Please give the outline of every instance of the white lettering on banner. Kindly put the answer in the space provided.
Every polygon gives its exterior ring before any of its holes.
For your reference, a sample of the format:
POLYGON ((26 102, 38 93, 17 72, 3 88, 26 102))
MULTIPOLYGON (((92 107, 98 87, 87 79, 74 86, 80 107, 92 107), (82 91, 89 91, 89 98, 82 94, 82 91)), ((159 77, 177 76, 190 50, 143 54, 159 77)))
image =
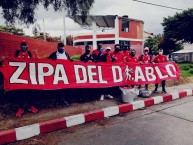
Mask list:
POLYGON ((54 80, 53 84, 58 84, 58 81, 63 81, 65 85, 66 84, 70 84, 69 83, 65 70, 63 65, 61 64, 57 64, 56 67, 54 76, 54 80), (60 75, 61 73, 61 77, 60 75))
POLYGON ((96 66, 88 66, 88 74, 89 82, 92 83, 98 83, 98 81, 93 79, 94 78, 92 77, 97 75, 97 73, 92 71, 92 69, 96 69, 96 66))
POLYGON ((102 74, 102 70, 101 66, 98 66, 99 79, 99 82, 105 84, 107 84, 107 81, 105 80, 103 80, 102 74))
POLYGON ((36 67, 35 63, 29 63, 29 70, 30 74, 29 72, 31 83, 32 84, 37 84, 36 73, 36 67))
POLYGON ((44 77, 53 75, 54 69, 52 65, 47 63, 38 63, 38 76, 39 84, 44 85, 45 84, 44 77), (46 72, 44 72, 45 67, 46 68, 49 70, 46 72))
POLYGON ((165 66, 167 71, 169 75, 169 76, 174 77, 176 77, 176 72, 175 74, 176 70, 175 66, 171 64, 168 64, 165 66), (174 74, 172 73, 171 68, 173 69, 174 74))
POLYGON ((26 62, 9 62, 10 67, 11 66, 12 66, 16 67, 14 66, 18 67, 16 71, 14 72, 10 78, 10 83, 17 83, 24 84, 28 84, 28 81, 23 79, 19 79, 20 76, 25 69, 26 67, 26 62))
POLYGON ((112 70, 113 78, 114 83, 122 82, 123 80, 122 71, 120 67, 121 66, 112 66, 112 70), (117 78, 117 73, 116 72, 118 72, 118 76, 117 78), (118 71, 116 71, 116 70, 117 70, 118 71))
POLYGON ((160 79, 163 79, 168 77, 168 75, 163 76, 158 66, 156 66, 155 69, 160 79))
POLYGON ((136 66, 135 75, 135 79, 136 83, 140 78, 142 81, 146 81, 142 71, 141 68, 142 67, 136 66))
POLYGON ((156 80, 156 76, 154 74, 154 69, 151 67, 145 67, 145 70, 147 81, 152 81, 156 80))
POLYGON ((93 65, 87 66, 87 70, 84 66, 80 65, 74 65, 74 69, 75 73, 76 83, 87 83, 87 81, 90 83, 99 83, 104 84, 108 82, 104 80, 103 79, 102 74, 102 70, 101 66, 97 66, 93 65), (98 76, 96 81, 95 79, 94 81, 94 78, 92 77, 97 76, 98 76), (80 72, 82 72, 82 79, 80 76, 80 72), (96 69, 95 71, 92 69, 96 69))
POLYGON ((86 83, 87 82, 87 78, 86 69, 84 66, 80 65, 74 65, 75 76, 76 78, 76 83, 86 83), (82 72, 83 78, 81 79, 79 74, 79 70, 83 71, 82 72))

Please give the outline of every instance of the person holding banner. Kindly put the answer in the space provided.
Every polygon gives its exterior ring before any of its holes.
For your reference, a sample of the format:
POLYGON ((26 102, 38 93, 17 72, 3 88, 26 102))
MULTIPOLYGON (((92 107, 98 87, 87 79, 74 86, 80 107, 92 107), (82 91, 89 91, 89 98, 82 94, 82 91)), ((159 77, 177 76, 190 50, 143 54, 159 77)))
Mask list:
POLYGON ((107 47, 105 51, 107 52, 101 56, 101 61, 104 62, 111 63, 115 61, 115 57, 114 59, 111 54, 112 52, 111 51, 111 47, 107 47))
POLYGON ((124 62, 124 55, 123 55, 121 51, 120 53, 120 45, 119 44, 115 44, 114 51, 111 53, 112 57, 116 60, 113 62, 119 63, 124 62))
MULTIPOLYGON (((49 57, 49 59, 55 60, 59 59, 73 61, 70 57, 68 53, 66 51, 65 53, 64 47, 64 43, 60 42, 61 43, 58 43, 57 47, 57 51, 53 52, 49 57)), ((63 94, 69 94, 67 90, 63 91, 65 90, 57 90, 56 92, 55 90, 56 100, 56 106, 59 107, 63 106, 64 105, 68 105, 68 102, 67 101, 62 99, 63 98, 63 94)))
POLYGON ((88 62, 94 62, 94 58, 91 53, 91 49, 89 45, 86 45, 85 48, 85 53, 84 54, 80 56, 80 61, 85 62, 85 63, 88 62))
POLYGON ((122 53, 124 57, 125 60, 127 56, 128 58, 130 55, 130 49, 126 43, 123 47, 123 49, 122 53))
MULTIPOLYGON (((162 63, 167 62, 167 58, 164 54, 163 56, 163 49, 161 48, 159 48, 158 52, 160 53, 154 58, 153 63, 162 63)), ((164 79, 162 82, 162 93, 167 93, 165 88, 165 84, 166 82, 164 79)), ((153 93, 157 93, 158 88, 158 84, 156 84, 155 87, 154 91, 153 92, 153 93)))
POLYGON ((125 61, 131 63, 138 63, 138 60, 136 56, 134 55, 136 55, 136 51, 133 49, 131 49, 130 55, 125 58, 125 61))
POLYGON ((105 54, 104 48, 102 47, 102 43, 100 43, 99 42, 98 47, 97 49, 92 51, 92 55, 94 58, 95 63, 96 62, 100 62, 101 61, 101 57, 104 53, 105 54))
MULTIPOLYGON (((14 93, 18 95, 19 103, 18 110, 16 114, 16 117, 20 117, 24 112, 24 104, 25 100, 26 100, 28 104, 27 106, 28 110, 34 113, 37 113, 38 111, 38 110, 33 104, 34 100, 33 100, 32 96, 30 95, 33 95, 26 90, 20 90, 18 91, 17 91, 14 93), (28 97, 25 96, 27 93, 30 94, 29 96, 28 94, 28 97)), ((28 59, 29 58, 33 58, 32 54, 29 50, 28 52, 28 46, 26 42, 22 42, 20 46, 20 50, 16 50, 15 55, 15 57, 20 58, 28 59)))
MULTIPOLYGON (((139 65, 140 64, 150 64, 151 62, 151 56, 149 54, 149 49, 150 48, 146 47, 144 49, 144 54, 140 55, 138 58, 139 65)), ((148 90, 148 84, 146 84, 145 87, 146 90, 148 90)), ((141 85, 139 85, 138 88, 141 89, 141 85)))
MULTIPOLYGON (((101 60, 102 62, 111 63, 115 61, 115 58, 112 57, 111 52, 111 47, 107 47, 106 49, 106 53, 101 56, 101 60)), ((104 100, 105 97, 109 97, 107 98, 113 99, 113 96, 108 93, 109 91, 110 93, 111 88, 102 88, 104 89, 100 89, 101 95, 100 100, 104 100)))

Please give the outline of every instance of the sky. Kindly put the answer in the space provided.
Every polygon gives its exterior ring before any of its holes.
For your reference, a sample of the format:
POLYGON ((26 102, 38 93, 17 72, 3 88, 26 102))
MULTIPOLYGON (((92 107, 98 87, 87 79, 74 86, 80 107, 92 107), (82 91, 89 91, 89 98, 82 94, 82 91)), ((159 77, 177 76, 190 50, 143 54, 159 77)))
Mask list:
MULTIPOLYGON (((144 30, 150 33, 156 34, 160 34, 163 33, 163 28, 161 24, 163 22, 163 18, 165 17, 172 16, 176 14, 176 12, 180 12, 182 11, 149 5, 141 3, 131 0, 95 0, 95 2, 92 7, 90 11, 91 16, 92 15, 120 15, 118 16, 128 15, 129 17, 130 18, 142 20, 144 21, 144 30)), ((36 12, 37 22, 40 26, 42 31, 43 31, 43 20, 44 18, 45 31, 51 35, 52 36, 62 36, 63 34, 63 12, 54 12, 52 8, 51 8, 47 11, 43 9, 44 8, 40 6, 37 10, 36 12)), ((185 9, 192 8, 193 6, 193 0, 140 0, 145 2, 168 6, 169 7, 173 7, 181 9, 185 9)), ((70 18, 66 18, 66 25, 67 35, 71 35, 79 32, 83 29, 71 19, 70 18)), ((32 33, 32 29, 33 25, 32 25, 28 28, 25 26, 19 26, 19 25, 16 27, 23 28, 27 36, 28 35, 33 35, 32 33)), ((5 25, 3 19, 0 15, 0 25, 5 25)), ((0 8, 0 12, 1 14, 1 10, 0 8)))

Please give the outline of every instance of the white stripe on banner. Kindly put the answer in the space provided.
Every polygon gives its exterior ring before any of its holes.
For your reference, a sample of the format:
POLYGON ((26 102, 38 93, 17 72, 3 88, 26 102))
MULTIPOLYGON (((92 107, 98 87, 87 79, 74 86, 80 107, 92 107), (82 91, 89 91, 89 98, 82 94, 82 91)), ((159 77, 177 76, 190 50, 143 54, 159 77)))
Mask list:
POLYGON ((106 108, 103 109, 104 113, 104 117, 108 117, 113 116, 119 114, 119 107, 117 106, 114 106, 106 108))
POLYGON ((143 100, 134 102, 130 103, 133 105, 133 110, 140 109, 140 108, 144 108, 145 106, 145 105, 143 100))
POLYGON ((175 92, 170 94, 172 95, 172 100, 178 99, 179 97, 179 92, 175 92))
POLYGON ((21 140, 26 139, 31 137, 36 136, 40 134, 40 129, 39 124, 35 124, 31 125, 22 127, 16 128, 16 140, 21 140))
POLYGON ((187 90, 183 90, 187 92, 187 96, 192 96, 192 90, 188 89, 187 90))
POLYGON ((67 127, 69 127, 81 124, 85 123, 85 118, 83 114, 79 114, 75 115, 63 118, 67 121, 66 122, 67 127))
POLYGON ((159 104, 163 102, 163 96, 157 96, 152 98, 154 99, 154 104, 159 104))

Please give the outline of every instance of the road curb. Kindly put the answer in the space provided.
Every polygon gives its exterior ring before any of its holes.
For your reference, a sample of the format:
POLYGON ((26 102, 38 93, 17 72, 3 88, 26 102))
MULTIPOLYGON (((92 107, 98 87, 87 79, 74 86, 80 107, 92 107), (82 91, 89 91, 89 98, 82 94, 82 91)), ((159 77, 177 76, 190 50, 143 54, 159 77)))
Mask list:
POLYGON ((26 126, 21 127, 0 132, 0 144, 4 144, 14 142, 21 140, 27 139, 41 134, 50 132, 62 129, 81 124, 93 121, 98 119, 102 119, 108 117, 114 116, 119 114, 122 113, 130 112, 141 108, 147 107, 158 104, 166 102, 193 95, 193 89, 188 89, 183 91, 171 93, 172 94, 167 94, 146 99, 126 104, 122 104, 117 106, 113 106, 105 108, 99 110, 91 111, 84 113, 70 116, 43 122, 26 126))

